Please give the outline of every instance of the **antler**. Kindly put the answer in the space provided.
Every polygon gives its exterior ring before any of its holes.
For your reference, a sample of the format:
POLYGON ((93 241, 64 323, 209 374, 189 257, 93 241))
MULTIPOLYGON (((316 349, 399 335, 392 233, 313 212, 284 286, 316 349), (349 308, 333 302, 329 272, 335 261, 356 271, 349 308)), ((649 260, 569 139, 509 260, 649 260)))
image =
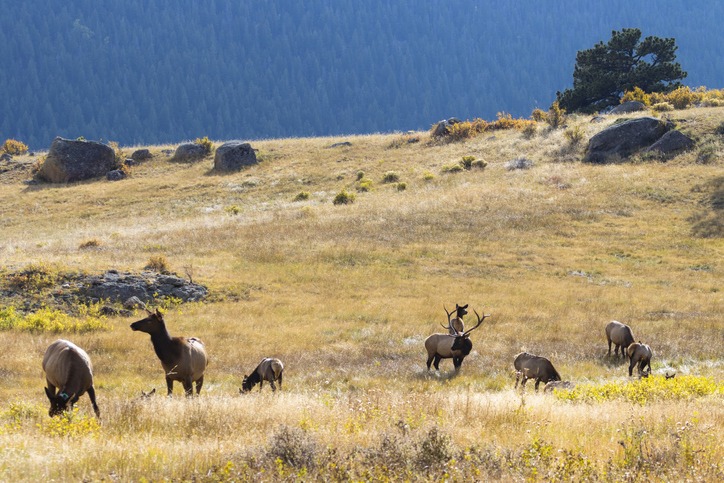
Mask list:
POLYGON ((467 336, 467 335, 481 325, 484 319, 491 316, 491 314, 485 314, 481 317, 474 309, 474 312, 477 318, 478 322, 474 327, 468 330, 463 333, 463 337, 467 336))
POLYGON ((440 324, 442 327, 449 330, 452 329, 452 323, 450 318, 452 314, 455 311, 450 311, 449 313, 444 305, 443 307, 447 315, 448 322, 448 326, 447 327, 442 324, 440 324))

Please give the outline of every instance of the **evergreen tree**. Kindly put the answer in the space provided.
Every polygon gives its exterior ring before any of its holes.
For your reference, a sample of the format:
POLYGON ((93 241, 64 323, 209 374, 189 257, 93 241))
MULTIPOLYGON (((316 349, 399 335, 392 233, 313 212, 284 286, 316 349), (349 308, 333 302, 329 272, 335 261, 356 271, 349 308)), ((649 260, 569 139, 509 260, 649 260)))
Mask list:
POLYGON ((673 38, 662 38, 650 36, 641 41, 641 30, 633 28, 613 31, 611 38, 606 45, 601 41, 592 48, 577 53, 573 77, 573 88, 557 93, 557 100, 560 106, 568 111, 577 111, 592 112, 617 104, 624 92, 638 87, 647 92, 668 92, 682 85, 679 81, 688 75, 675 60, 677 47, 673 38))

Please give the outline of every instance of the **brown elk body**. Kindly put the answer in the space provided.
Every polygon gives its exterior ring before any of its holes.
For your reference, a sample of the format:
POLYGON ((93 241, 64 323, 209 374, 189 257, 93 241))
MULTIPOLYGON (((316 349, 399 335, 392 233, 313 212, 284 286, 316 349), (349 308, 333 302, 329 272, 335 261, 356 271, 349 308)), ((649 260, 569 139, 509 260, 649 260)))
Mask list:
POLYGON ((653 355, 651 348, 647 345, 639 342, 634 342, 627 347, 627 354, 630 360, 629 371, 629 376, 632 376, 633 369, 638 363, 638 372, 639 376, 646 377, 651 373, 651 368, 650 361, 653 355), (644 372, 645 366, 648 366, 648 373, 644 372))
POLYGON ((149 312, 149 316, 130 325, 132 330, 144 332, 150 334, 153 347, 164 369, 168 395, 172 394, 173 381, 179 381, 183 385, 186 395, 190 397, 193 393, 193 383, 195 383, 196 395, 200 393, 204 379, 204 373, 208 363, 208 359, 203 342, 198 338, 171 337, 167 329, 161 312, 157 309, 155 313, 149 312))
POLYGON ((46 376, 47 385, 45 392, 51 404, 49 415, 54 416, 72 407, 84 393, 88 392, 96 416, 100 418, 100 412, 96 402, 95 392, 93 384, 93 371, 90 359, 84 350, 67 340, 59 339, 51 344, 45 351, 42 366, 46 376))
POLYGON ((631 328, 629 326, 615 320, 606 325, 605 331, 608 343, 608 356, 611 357, 611 348, 612 342, 615 346, 614 351, 614 355, 617 355, 620 347, 621 357, 626 357, 626 348, 635 341, 631 328))
POLYGON ((250 391, 258 382, 260 386, 259 391, 261 391, 264 379, 271 384, 272 391, 276 391, 275 381, 278 381, 280 390, 282 389, 282 383, 284 366, 280 360, 275 358, 264 358, 249 376, 245 375, 240 389, 240 393, 250 391))
MULTIPOLYGON (((475 311, 478 321, 476 326, 469 330, 455 335, 447 334, 431 334, 425 341, 425 346, 428 356, 426 364, 429 371, 434 361, 435 370, 439 370, 439 362, 443 359, 452 358, 456 373, 460 368, 464 359, 472 351, 472 342, 469 338, 469 334, 474 330, 481 325, 482 321, 490 315, 485 315, 481 318, 475 311)), ((452 329, 452 325, 450 322, 451 311, 448 315, 448 327, 452 329)))
POLYGON ((516 389, 522 375, 521 387, 524 389, 527 379, 535 379, 535 390, 538 391, 540 382, 548 383, 550 381, 560 381, 561 377, 552 364, 547 358, 530 354, 526 352, 522 352, 516 356, 514 363, 514 367, 516 371, 516 381, 515 385, 516 389))

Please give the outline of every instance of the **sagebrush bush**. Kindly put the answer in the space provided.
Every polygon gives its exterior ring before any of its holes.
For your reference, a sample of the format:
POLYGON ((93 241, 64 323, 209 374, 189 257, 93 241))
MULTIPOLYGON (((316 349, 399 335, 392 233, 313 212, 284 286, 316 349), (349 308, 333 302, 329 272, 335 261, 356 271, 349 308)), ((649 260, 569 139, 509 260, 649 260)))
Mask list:
POLYGON ((560 108, 558 101, 555 101, 551 106, 546 117, 546 122, 553 128, 557 128, 563 125, 565 121, 566 115, 565 109, 560 108))
POLYGON ((635 87, 632 91, 626 91, 621 99, 621 103, 633 101, 637 101, 642 103, 647 106, 651 106, 651 98, 649 94, 648 94, 639 87, 635 87))
POLYGON ((333 203, 334 205, 349 204, 353 203, 355 201, 355 197, 354 193, 350 193, 344 190, 342 190, 334 196, 333 203))
POLYGON ((81 243, 79 246, 79 249, 90 249, 97 248, 101 246, 101 242, 96 239, 91 239, 81 243))
POLYGON ((572 128, 567 129, 564 133, 565 138, 569 141, 569 143, 573 146, 579 145, 583 140, 585 136, 584 130, 579 126, 575 126, 572 128))
POLYGON ((652 110, 656 111, 657 112, 665 112, 672 111, 674 110, 674 106, 668 102, 660 102, 651 106, 652 110))
POLYGON ((161 255, 156 255, 150 257, 147 263, 144 267, 145 270, 148 270, 163 274, 169 273, 169 266, 168 261, 165 256, 161 255))
POLYGON ((11 155, 21 155, 27 153, 28 149, 28 146, 21 142, 13 139, 8 139, 3 143, 2 150, 11 155))
POLYGON ((313 468, 316 463, 318 449, 318 445, 313 436, 300 428, 283 425, 276 430, 269 439, 266 453, 270 459, 278 460, 285 465, 297 468, 313 468))
POLYGON ((294 197, 294 201, 305 201, 309 199, 311 194, 307 191, 301 191, 294 197))
POLYGON ((399 181, 400 177, 398 173, 394 171, 389 171, 385 173, 384 174, 382 180, 383 183, 394 183, 399 181))
POLYGON ((39 292, 47 288, 54 286, 60 277, 60 274, 57 268, 45 263, 33 263, 27 266, 24 270, 10 275, 8 279, 10 287, 16 290, 20 290, 30 292, 39 292))
POLYGON ((368 179, 362 178, 364 179, 360 179, 356 187, 357 191, 362 192, 368 192, 371 190, 372 186, 372 181, 368 179))
POLYGON ((404 182, 400 182, 396 184, 396 189, 399 191, 405 191, 407 187, 407 184, 404 182))

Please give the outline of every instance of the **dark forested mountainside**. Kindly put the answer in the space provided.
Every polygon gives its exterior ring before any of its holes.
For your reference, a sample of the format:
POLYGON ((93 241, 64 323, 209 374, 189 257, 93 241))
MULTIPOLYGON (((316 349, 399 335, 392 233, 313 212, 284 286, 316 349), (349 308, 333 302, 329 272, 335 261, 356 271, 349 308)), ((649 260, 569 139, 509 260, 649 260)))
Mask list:
POLYGON ((95 0, 33 0, 26 2, 0 0, 3 14, 0 18, 0 110, 0 138, 18 138, 35 149, 46 148, 55 135, 119 141, 122 145, 172 142, 204 136, 214 139, 245 139, 377 132, 427 128, 442 117, 493 118, 499 110, 526 117, 535 107, 548 108, 558 90, 570 87, 576 52, 609 38, 612 30, 628 27, 640 28, 645 36, 674 37, 678 46, 677 59, 689 74, 684 83, 690 86, 722 87, 724 33, 718 24, 724 16, 724 2, 673 0, 660 1, 614 0, 603 2, 508 0, 485 2, 473 0, 433 1, 401 0, 215 1, 95 0))

